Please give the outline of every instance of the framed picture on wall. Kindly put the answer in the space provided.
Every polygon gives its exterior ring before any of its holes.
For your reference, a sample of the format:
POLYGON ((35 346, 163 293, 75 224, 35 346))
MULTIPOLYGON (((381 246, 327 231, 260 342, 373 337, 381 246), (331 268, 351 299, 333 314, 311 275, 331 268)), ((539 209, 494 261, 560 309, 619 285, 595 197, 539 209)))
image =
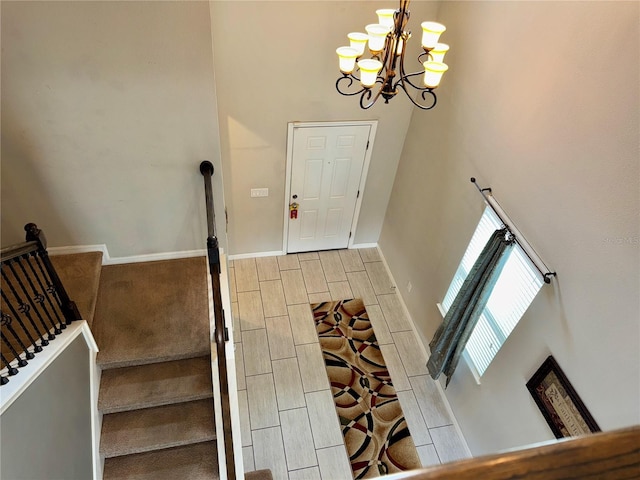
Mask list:
POLYGON ((581 400, 554 358, 549 356, 526 384, 529 391, 557 439, 558 438, 571 437, 600 431, 599 427, 581 400))

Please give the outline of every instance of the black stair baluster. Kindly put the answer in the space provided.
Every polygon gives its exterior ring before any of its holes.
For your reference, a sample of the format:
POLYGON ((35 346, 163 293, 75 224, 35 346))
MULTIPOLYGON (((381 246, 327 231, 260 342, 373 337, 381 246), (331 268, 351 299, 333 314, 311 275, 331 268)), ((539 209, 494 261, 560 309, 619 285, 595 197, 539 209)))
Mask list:
MULTIPOLYGON (((37 325, 30 314, 29 309, 29 305, 25 305, 21 300, 19 296, 11 282, 10 282, 8 277, 2 269, 2 276, 5 280, 5 284, 9 287, 12 293, 15 298, 18 305, 24 305, 24 309, 19 307, 20 311, 25 314, 30 323, 40 338, 41 342, 41 346, 47 346, 50 342, 44 338, 43 333, 37 325)), ((2 295, 7 303, 14 317, 19 317, 18 313, 14 310, 12 302, 9 302, 3 290, 2 295)), ((45 327, 44 333, 46 333, 46 325, 45 327)))
MULTIPOLYGON (((33 257, 42 277, 47 285, 46 290, 49 294, 49 298, 53 297, 57 306, 57 310, 54 308, 58 317, 66 318, 64 314, 63 307, 63 303, 59 295, 54 283, 48 274, 47 270, 43 264, 38 252, 34 252, 33 257)), ((67 323, 65 320, 65 323, 61 325, 61 328, 66 328, 67 323)))
MULTIPOLYGON (((31 334, 28 328, 24 324, 20 316, 16 316, 15 313, 5 294, 2 291, 2 297, 11 310, 14 315, 15 320, 16 320, 22 329, 25 333, 30 343, 34 348, 35 353, 42 351, 42 347, 36 344, 36 341, 31 334)), ((4 316, 5 314, 3 311, 2 315, 4 316)))
MULTIPOLYGON (((10 363, 3 354, 0 353, 0 359, 2 363, 6 366, 8 375, 11 376, 15 375, 20 372, 16 369, 17 368, 11 366, 10 363)), ((3 381, 2 385, 3 384, 5 384, 9 381, 6 377, 2 377, 7 381, 3 381)))
POLYGON ((39 311, 36 309, 34 304, 26 288, 21 280, 18 276, 13 268, 12 261, 8 262, 8 266, 11 271, 16 279, 19 286, 26 298, 28 303, 23 302, 21 298, 18 297, 20 305, 19 310, 24 312, 25 314, 29 314, 31 308, 33 308, 36 315, 38 319, 44 328, 45 332, 47 332, 47 337, 50 341, 55 339, 55 334, 53 334, 47 326, 39 311))
POLYGON ((45 307, 44 302, 44 296, 40 293, 39 293, 34 284, 31 277, 26 271, 23 262, 21 257, 20 260, 16 259, 13 263, 17 264, 24 275, 33 295, 29 296, 29 300, 38 315, 46 325, 46 320, 48 319, 50 327, 54 329, 54 334, 58 336, 61 332, 61 330, 56 324, 45 307), (44 316, 41 312, 41 309, 44 313, 44 316))
POLYGON ((33 258, 36 258, 35 253, 32 253, 33 257, 26 258, 26 262, 33 274, 32 276, 36 281, 40 289, 38 295, 41 299, 40 303, 47 314, 54 324, 57 322, 56 330, 55 334, 60 334, 62 329, 66 329, 67 327, 62 317, 58 316, 49 296, 48 292, 44 286, 40 277, 34 268, 32 262, 33 258), (49 309, 45 303, 45 299, 52 310, 55 321, 52 317, 49 309))
POLYGON ((1 320, 0 323, 3 327, 9 331, 22 350, 25 354, 26 359, 30 360, 34 358, 34 353, 29 351, 28 348, 14 329, 12 325, 12 317, 4 312, 0 312, 0 316, 1 320))
MULTIPOLYGON (((11 343, 6 337, 1 328, 0 331, 0 340, 3 344, 7 346, 13 355, 18 361, 18 367, 24 367, 29 363, 24 359, 22 359, 19 353, 15 349, 11 343)), ((2 317, 2 322, 6 321, 2 317)), ((4 323, 2 326, 5 327, 4 323)), ((16 372, 17 374, 17 369, 16 372)))

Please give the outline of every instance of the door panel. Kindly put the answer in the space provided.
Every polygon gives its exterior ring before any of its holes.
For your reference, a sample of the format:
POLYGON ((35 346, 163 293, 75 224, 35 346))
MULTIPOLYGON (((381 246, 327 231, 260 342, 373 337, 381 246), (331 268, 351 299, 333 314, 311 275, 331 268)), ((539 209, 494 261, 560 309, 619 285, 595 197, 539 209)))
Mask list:
POLYGON ((351 167, 351 158, 343 159, 336 159, 331 183, 330 196, 335 199, 344 197, 348 194, 349 174, 351 167))
POLYGON ((297 127, 293 131, 293 153, 289 202, 299 204, 297 219, 289 219, 287 252, 296 252, 344 248, 348 246, 349 239, 365 157, 371 125, 354 125, 348 126, 297 127))
POLYGON ((301 225, 300 240, 313 240, 315 236, 316 228, 318 220, 318 214, 317 210, 305 210, 300 212, 299 218, 300 218, 301 225))
POLYGON ((338 236, 342 218, 343 210, 335 208, 331 209, 327 212, 327 219, 324 234, 325 238, 338 236))
POLYGON ((322 173, 323 167, 323 161, 320 159, 315 159, 313 160, 307 160, 306 165, 304 179, 304 185, 302 191, 303 197, 298 195, 299 198, 303 198, 306 200, 317 200, 320 198, 322 173))

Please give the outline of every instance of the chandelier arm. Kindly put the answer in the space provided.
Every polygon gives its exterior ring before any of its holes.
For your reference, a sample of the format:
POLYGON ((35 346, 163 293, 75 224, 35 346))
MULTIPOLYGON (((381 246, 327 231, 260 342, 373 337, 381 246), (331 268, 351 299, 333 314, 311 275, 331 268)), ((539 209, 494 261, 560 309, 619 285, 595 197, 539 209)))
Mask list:
POLYGON ((397 86, 400 86, 407 96, 408 98, 414 105, 423 110, 429 110, 435 107, 437 101, 437 97, 433 90, 425 88, 421 89, 422 93, 421 94, 422 100, 426 100, 426 96, 427 94, 431 95, 432 99, 432 104, 422 104, 415 101, 410 94, 403 83, 399 82, 397 86))
POLYGON ((379 76, 375 83, 381 83, 381 87, 378 90, 376 94, 370 102, 366 105, 364 102, 369 100, 372 96, 371 89, 365 89, 366 91, 362 93, 360 100, 360 105, 362 109, 369 109, 377 100, 381 95, 383 90, 384 84, 384 80, 379 76))
POLYGON ((350 92, 346 90, 354 84, 354 80, 359 81, 359 79, 352 74, 343 74, 343 76, 338 78, 336 82, 336 89, 341 95, 348 96, 353 96, 358 95, 362 93, 367 89, 363 87, 355 92, 350 92), (341 88, 341 84, 344 80, 348 80, 350 82, 346 86, 344 91, 341 88))
MULTIPOLYGON (((396 89, 398 85, 402 86, 404 91, 408 95, 406 87, 404 86, 404 82, 406 82, 410 85, 417 90, 422 90, 422 88, 418 86, 413 84, 409 78, 416 76, 421 74, 421 72, 416 72, 407 74, 404 70, 404 59, 406 48, 403 47, 400 57, 400 73, 399 77, 394 86, 396 89)), ((406 47, 406 40, 405 42, 405 47, 406 47)))
POLYGON ((401 72, 400 78, 396 83, 395 88, 401 87, 409 99, 414 105, 423 110, 429 110, 435 107, 437 101, 437 97, 432 88, 426 87, 421 87, 416 85, 411 82, 411 77, 422 75, 421 71, 406 74, 404 70, 404 62, 403 60, 400 66, 401 72), (426 100, 426 95, 429 94, 432 98, 432 104, 425 103, 427 104, 417 103, 407 89, 405 83, 421 93, 421 97, 423 101, 426 100))
POLYGON ((401 84, 406 82, 408 84, 413 88, 420 91, 431 90, 433 90, 431 88, 427 87, 422 87, 414 84, 410 79, 412 77, 419 76, 424 74, 424 72, 413 72, 415 73, 407 74, 402 73, 404 74, 398 79, 397 84, 401 84))
MULTIPOLYGON (((407 92, 406 88, 404 85, 405 82, 413 88, 420 91, 431 90, 427 87, 422 87, 414 84, 410 79, 412 77, 423 75, 424 71, 419 71, 407 74, 404 69, 404 49, 401 56, 400 73, 400 77, 396 83, 396 87, 399 85, 403 86, 403 89, 407 92)), ((417 58, 420 59, 425 55, 430 56, 429 52, 424 52, 417 58)))
POLYGON ((427 52, 422 52, 417 58, 418 63, 421 65, 424 63, 422 62, 432 59, 432 57, 429 51, 425 51, 427 52), (424 59, 426 56, 426 60, 424 59))

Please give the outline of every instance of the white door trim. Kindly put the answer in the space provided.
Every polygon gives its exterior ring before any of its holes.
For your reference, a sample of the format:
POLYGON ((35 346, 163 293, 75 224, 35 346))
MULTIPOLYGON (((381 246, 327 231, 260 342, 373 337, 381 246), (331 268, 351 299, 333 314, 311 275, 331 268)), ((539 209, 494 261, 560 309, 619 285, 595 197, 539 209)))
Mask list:
POLYGON ((288 253, 289 202, 291 185, 291 180, 293 161, 293 136, 295 128, 358 126, 366 125, 370 126, 369 142, 369 146, 366 150, 363 168, 359 186, 359 195, 356 201, 355 210, 351 226, 352 235, 349 239, 348 248, 353 246, 356 233, 356 229, 360 212, 369 167, 377 128, 378 120, 365 120, 363 121, 316 122, 289 122, 287 132, 287 144, 284 205, 283 251, 284 255, 288 253))

